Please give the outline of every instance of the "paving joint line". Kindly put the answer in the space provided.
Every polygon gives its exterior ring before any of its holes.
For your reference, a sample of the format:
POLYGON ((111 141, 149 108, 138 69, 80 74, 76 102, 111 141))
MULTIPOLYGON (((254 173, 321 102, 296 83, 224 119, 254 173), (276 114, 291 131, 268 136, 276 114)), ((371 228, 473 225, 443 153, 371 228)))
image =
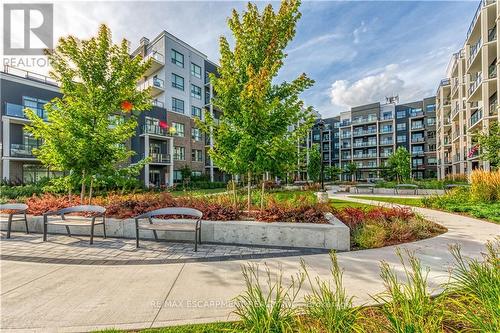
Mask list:
POLYGON ((60 267, 59 267, 43 275, 33 279, 20 285, 9 290, 1 294, 2 296, 7 294, 22 287, 35 281, 45 277, 51 274, 64 268, 67 268, 64 266, 60 267))

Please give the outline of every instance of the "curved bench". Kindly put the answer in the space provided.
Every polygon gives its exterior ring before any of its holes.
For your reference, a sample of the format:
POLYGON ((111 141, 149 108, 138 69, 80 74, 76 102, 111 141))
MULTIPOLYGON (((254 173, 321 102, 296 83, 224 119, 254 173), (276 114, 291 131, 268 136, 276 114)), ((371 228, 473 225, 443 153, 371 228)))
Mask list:
POLYGON ((414 191, 414 195, 417 195, 418 190, 418 186, 414 184, 397 184, 394 189, 395 194, 399 194, 398 191, 398 189, 411 189, 414 191))
POLYGON ((154 210, 135 217, 136 233, 136 247, 139 248, 139 230, 152 230, 156 241, 158 241, 157 231, 167 231, 190 232, 194 232, 195 235, 194 240, 195 244, 194 251, 197 252, 198 243, 201 244, 201 219, 203 215, 201 211, 191 208, 176 207, 174 208, 166 208, 154 210), (196 220, 195 224, 191 221, 171 219, 160 219, 165 222, 176 221, 176 223, 154 223, 152 218, 159 216, 169 216, 167 215, 176 216, 185 216, 194 217, 196 220), (141 224, 138 222, 142 219, 148 219, 149 224, 141 224))
POLYGON ((54 225, 65 226, 69 237, 71 237, 70 226, 90 226, 90 244, 93 244, 94 229, 95 225, 103 225, 103 238, 106 238, 105 216, 106 208, 95 205, 80 205, 61 209, 57 211, 48 212, 43 215, 43 241, 47 241, 48 225, 54 225), (72 218, 67 218, 66 215, 73 213, 92 213, 93 216, 89 219, 79 218, 78 219, 72 218), (59 219, 48 220, 48 216, 54 216, 59 215, 59 219), (102 217, 102 221, 95 220, 102 217))
POLYGON ((18 203, 10 203, 6 204, 1 204, 0 207, 0 211, 5 211, 3 210, 10 211, 8 215, 7 236, 7 238, 10 238, 12 222, 20 221, 24 221, 25 223, 26 230, 26 234, 29 234, 29 231, 27 218, 26 214, 28 207, 26 204, 18 203), (12 218, 16 215, 23 215, 23 217, 19 218, 12 218))
POLYGON ((366 188, 370 189, 370 192, 373 193, 374 191, 375 186, 374 184, 370 184, 366 183, 368 184, 359 184, 355 185, 355 193, 359 194, 359 189, 362 188, 366 188))

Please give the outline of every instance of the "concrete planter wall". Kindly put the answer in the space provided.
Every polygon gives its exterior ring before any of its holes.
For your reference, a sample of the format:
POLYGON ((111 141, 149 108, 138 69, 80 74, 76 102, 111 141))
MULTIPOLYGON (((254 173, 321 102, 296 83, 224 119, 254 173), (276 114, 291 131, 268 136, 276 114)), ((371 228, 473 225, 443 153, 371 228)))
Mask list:
MULTIPOLYGON (((442 195, 446 191, 438 189, 417 189, 417 195, 442 195)), ((395 190, 391 188, 373 188, 373 194, 379 194, 396 195, 395 190)), ((350 186, 349 193, 356 194, 372 194, 371 188, 359 188, 359 193, 356 193, 356 189, 354 186, 350 186)), ((415 194, 413 189, 398 189, 398 194, 405 195, 413 195, 415 194)))
MULTIPOLYGON (((311 248, 330 249, 341 251, 349 251, 350 245, 350 232, 348 227, 328 212, 326 216, 330 223, 326 224, 298 223, 290 223, 278 222, 270 223, 250 221, 202 221, 202 241, 213 243, 251 245, 278 246, 311 248)), ((107 218, 106 223, 107 236, 117 238, 135 238, 135 223, 133 219, 119 219, 107 218)), ((182 232, 158 232, 159 239, 176 240, 184 240, 193 241, 194 233, 182 232)), ((30 232, 43 233, 43 216, 28 216, 30 232)), ((66 234, 65 226, 48 225, 49 239, 51 234, 66 234)), ((71 233, 77 235, 89 235, 89 227, 71 227, 71 233)), ((12 225, 12 231, 25 232, 24 223, 15 221, 12 225)), ((154 239, 152 231, 146 230, 140 230, 140 239, 154 239)), ((1 231, 7 230, 6 216, 2 214, 1 221, 1 231)), ((102 226, 95 226, 95 235, 97 239, 102 236, 102 226)))

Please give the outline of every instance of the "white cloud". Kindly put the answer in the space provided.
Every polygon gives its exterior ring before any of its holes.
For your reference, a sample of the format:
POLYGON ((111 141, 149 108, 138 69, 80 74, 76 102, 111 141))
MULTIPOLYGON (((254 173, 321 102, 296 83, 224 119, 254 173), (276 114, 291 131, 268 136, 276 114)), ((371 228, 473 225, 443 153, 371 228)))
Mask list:
POLYGON ((360 42, 360 38, 362 34, 366 33, 368 30, 367 26, 366 26, 364 21, 362 21, 359 27, 358 27, 353 31, 354 43, 357 44, 360 42))
POLYGON ((405 82, 397 73, 399 66, 395 64, 390 64, 384 68, 382 72, 374 75, 370 75, 353 82, 346 80, 337 80, 331 85, 330 92, 330 98, 331 102, 334 106, 346 108, 382 100, 386 97, 405 89, 405 82))

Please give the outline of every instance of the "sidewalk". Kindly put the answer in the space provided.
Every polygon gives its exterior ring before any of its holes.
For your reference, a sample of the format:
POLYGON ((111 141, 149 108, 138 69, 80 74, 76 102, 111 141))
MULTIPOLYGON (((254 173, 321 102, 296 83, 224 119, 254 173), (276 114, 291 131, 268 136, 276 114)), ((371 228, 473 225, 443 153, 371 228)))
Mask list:
MULTIPOLYGON (((18 262, 4 260, 0 263, 1 275, 1 330, 6 331, 85 331, 108 328, 133 329, 234 319, 230 314, 232 309, 231 300, 245 288, 240 271, 241 265, 249 262, 268 263, 272 270, 281 265, 285 277, 296 273, 300 264, 300 256, 289 257, 213 262, 202 262, 175 264, 110 266, 96 265, 68 265, 18 262)), ((429 278, 434 287, 447 280, 451 257, 448 251, 448 245, 454 243, 461 244, 463 255, 478 257, 486 242, 500 235, 500 225, 447 213, 421 208, 412 208, 429 219, 438 222, 448 228, 448 232, 437 237, 405 245, 405 247, 415 251, 425 266, 429 266, 431 270, 429 278)), ((383 286, 379 276, 379 261, 385 260, 399 269, 393 246, 379 249, 339 253, 339 263, 344 269, 345 286, 350 295, 356 296, 357 304, 371 302, 369 295, 382 291, 383 286)), ((304 256, 312 275, 317 274, 324 278, 329 276, 329 258, 327 254, 304 256)), ((343 194, 334 194, 335 198, 357 202, 387 205, 382 203, 347 197, 343 194)))

